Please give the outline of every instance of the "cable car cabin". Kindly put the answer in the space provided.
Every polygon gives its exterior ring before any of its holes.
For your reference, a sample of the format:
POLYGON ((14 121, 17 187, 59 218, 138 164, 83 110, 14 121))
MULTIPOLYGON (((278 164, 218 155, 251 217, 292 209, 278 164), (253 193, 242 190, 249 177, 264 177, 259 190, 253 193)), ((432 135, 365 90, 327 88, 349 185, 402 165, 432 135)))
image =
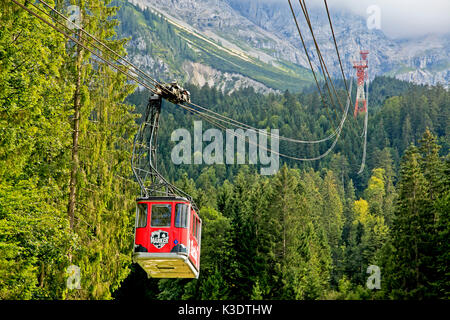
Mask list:
POLYGON ((137 207, 135 231, 135 241, 133 257, 133 261, 138 263, 147 273, 149 277, 162 278, 198 278, 200 262, 201 232, 202 221, 187 199, 179 197, 150 197, 137 199, 137 207))

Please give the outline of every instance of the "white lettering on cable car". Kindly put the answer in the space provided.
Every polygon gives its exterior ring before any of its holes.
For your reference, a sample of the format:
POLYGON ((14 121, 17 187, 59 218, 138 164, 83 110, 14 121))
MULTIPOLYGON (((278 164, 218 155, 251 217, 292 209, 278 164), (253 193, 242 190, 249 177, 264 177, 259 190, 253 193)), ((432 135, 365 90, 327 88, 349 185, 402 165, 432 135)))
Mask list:
POLYGON ((152 232, 151 237, 151 242, 156 248, 160 249, 166 245, 169 241, 169 237, 168 232, 161 230, 156 231, 152 232))
POLYGON ((191 254, 196 262, 197 262, 198 256, 198 245, 197 247, 192 239, 190 242, 191 254))

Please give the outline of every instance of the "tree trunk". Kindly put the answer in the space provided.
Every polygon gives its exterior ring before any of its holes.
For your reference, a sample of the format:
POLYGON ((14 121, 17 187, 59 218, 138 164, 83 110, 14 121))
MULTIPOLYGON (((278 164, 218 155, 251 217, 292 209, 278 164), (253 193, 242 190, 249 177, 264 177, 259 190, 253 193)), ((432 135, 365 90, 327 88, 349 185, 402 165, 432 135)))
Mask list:
POLYGON ((41 271, 39 281, 39 287, 42 288, 43 288, 44 284, 45 266, 44 262, 41 262, 41 271))
MULTIPOLYGON (((83 52, 82 48, 79 44, 77 47, 77 58, 75 67, 76 69, 76 85, 74 95, 74 108, 73 129, 72 158, 72 166, 70 180, 70 188, 68 208, 68 214, 70 223, 70 227, 73 231, 74 225, 74 215, 76 203, 77 181, 77 174, 79 166, 78 148, 79 144, 79 132, 80 120, 81 98, 81 94, 82 66, 83 52)), ((81 31, 78 31, 78 39, 80 42, 80 35, 81 31)))

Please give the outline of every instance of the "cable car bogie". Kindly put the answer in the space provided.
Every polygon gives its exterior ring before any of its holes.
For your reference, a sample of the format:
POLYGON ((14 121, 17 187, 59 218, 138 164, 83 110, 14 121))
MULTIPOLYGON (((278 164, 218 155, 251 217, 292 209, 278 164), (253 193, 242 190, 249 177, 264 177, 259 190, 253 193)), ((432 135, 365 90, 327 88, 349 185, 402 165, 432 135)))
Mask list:
POLYGON ((163 85, 157 84, 156 85, 156 94, 169 101, 175 104, 187 103, 191 103, 190 96, 190 92, 187 90, 179 86, 177 82, 171 82, 173 83, 161 84, 163 85))

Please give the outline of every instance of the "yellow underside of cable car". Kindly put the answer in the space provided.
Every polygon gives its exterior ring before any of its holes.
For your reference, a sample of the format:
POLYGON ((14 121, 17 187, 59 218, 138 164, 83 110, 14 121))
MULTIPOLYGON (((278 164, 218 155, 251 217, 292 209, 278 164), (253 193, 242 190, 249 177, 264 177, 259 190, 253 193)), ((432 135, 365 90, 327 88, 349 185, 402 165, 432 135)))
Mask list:
POLYGON ((147 273, 148 277, 159 278, 198 278, 198 272, 190 261, 186 255, 182 255, 175 253, 154 253, 138 252, 133 254, 133 261, 139 264, 147 273))

